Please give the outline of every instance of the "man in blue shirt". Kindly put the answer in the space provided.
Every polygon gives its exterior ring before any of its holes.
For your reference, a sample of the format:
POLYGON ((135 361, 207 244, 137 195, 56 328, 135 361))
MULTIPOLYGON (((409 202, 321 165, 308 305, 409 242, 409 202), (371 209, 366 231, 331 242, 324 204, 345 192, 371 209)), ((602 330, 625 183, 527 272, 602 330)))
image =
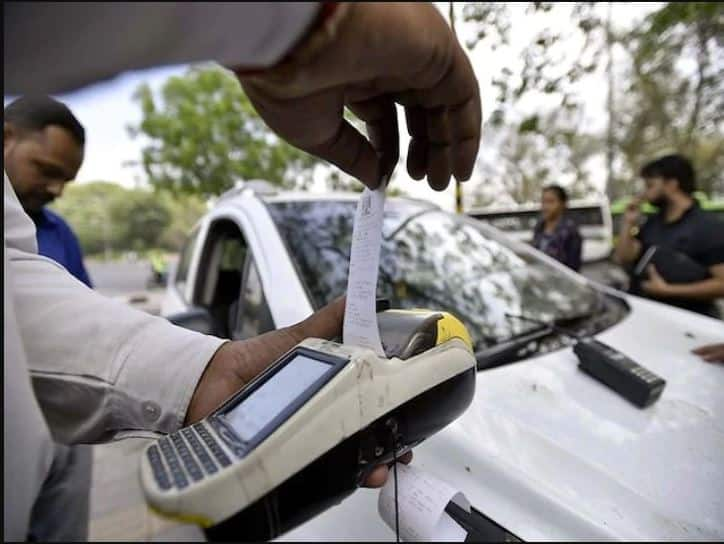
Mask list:
MULTIPOLYGON (((85 139, 84 128, 65 105, 47 96, 18 98, 4 109, 4 168, 22 205, 34 221, 39 253, 58 262, 80 281, 91 287, 91 282, 83 263, 81 249, 77 238, 69 226, 60 216, 45 207, 56 198, 60 197, 66 184, 74 179, 82 163, 85 139)), ((42 541, 74 541, 87 540, 92 457, 90 446, 71 446, 56 444, 52 468, 34 504, 31 515, 29 540, 42 541)))
POLYGON ((76 235, 61 216, 47 208, 43 208, 36 214, 31 215, 35 223, 37 230, 36 234, 39 254, 46 256, 61 264, 74 276, 91 288, 92 284, 84 265, 82 252, 76 235))
POLYGON ((39 253, 56 261, 86 285, 91 286, 90 280, 83 264, 81 250, 76 236, 64 220, 45 206, 61 196, 66 184, 74 179, 82 163, 85 139, 84 129, 65 105, 47 96, 43 97, 23 97, 9 104, 4 110, 4 155, 5 169, 21 203, 36 224, 38 248, 39 253))

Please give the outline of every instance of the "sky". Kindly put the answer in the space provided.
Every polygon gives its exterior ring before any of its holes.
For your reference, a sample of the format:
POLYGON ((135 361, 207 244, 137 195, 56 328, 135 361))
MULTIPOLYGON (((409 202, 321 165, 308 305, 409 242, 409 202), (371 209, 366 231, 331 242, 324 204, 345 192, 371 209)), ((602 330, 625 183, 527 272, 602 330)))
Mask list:
MULTIPOLYGON (((116 182, 126 187, 144 186, 145 175, 139 166, 129 164, 140 159, 141 140, 131 138, 126 127, 141 120, 140 107, 133 99, 134 90, 144 81, 156 91, 169 76, 182 74, 187 67, 182 65, 164 67, 136 72, 126 72, 112 79, 95 84, 74 92, 56 97, 68 105, 86 129, 86 146, 85 159, 76 179, 78 183, 100 180, 116 182)), ((492 76, 507 66, 515 72, 517 67, 522 66, 520 51, 530 38, 531 30, 527 25, 514 23, 523 20, 524 4, 510 4, 513 19, 510 50, 494 52, 480 45, 469 55, 480 84, 484 116, 493 109, 495 94, 491 84, 492 76)), ((403 160, 409 142, 403 115, 400 109, 401 147, 403 158, 398 166, 394 182, 411 196, 434 201, 446 209, 454 209, 454 190, 452 185, 442 193, 433 192, 425 182, 417 182, 407 177, 403 160)), ((590 79, 582 89, 587 99, 587 123, 590 128, 605 128, 606 83, 601 73, 590 79)), ((652 10, 656 5, 644 3, 615 3, 613 18, 614 24, 629 24, 652 10)), ((557 4, 551 13, 544 15, 539 23, 550 25, 552 29, 565 29, 569 24, 568 11, 571 5, 557 4)), ((462 3, 456 3, 457 29, 461 42, 471 36, 473 29, 462 21, 462 3)), ((486 145, 484 134, 480 154, 494 156, 494 146, 486 145)), ((447 19, 448 4, 440 1, 437 5, 447 19)), ((565 46, 573 51, 579 44, 570 38, 565 46)), ((468 185, 481 182, 474 175, 468 185)), ((321 181, 314 186, 318 190, 324 185, 321 181)), ((5 105, 13 97, 4 97, 5 105)), ((603 14, 606 6, 600 5, 603 14)), ((603 183, 602 178, 593 182, 603 183)))

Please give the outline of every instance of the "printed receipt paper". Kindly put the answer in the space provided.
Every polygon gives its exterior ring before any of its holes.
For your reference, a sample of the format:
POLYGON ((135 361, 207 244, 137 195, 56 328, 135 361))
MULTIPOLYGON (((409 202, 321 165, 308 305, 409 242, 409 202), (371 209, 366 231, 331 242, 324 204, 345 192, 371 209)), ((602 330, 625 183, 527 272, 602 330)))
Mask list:
POLYGON ((376 293, 384 212, 385 194, 384 183, 380 189, 373 191, 366 187, 358 203, 354 221, 347 289, 347 294, 343 328, 343 343, 372 349, 378 356, 385 356, 380 337, 376 312, 376 293))
MULTIPOLYGON (((406 541, 463 542, 467 536, 467 532, 445 512, 446 505, 451 501, 465 510, 470 512, 470 505, 464 495, 442 481, 414 466, 398 464, 398 500, 400 539, 406 541)), ((391 473, 379 496, 378 509, 382 518, 391 529, 395 531, 395 510, 394 479, 391 473)))
MULTIPOLYGON (((365 189, 359 200, 354 221, 343 331, 343 343, 365 347, 384 357, 384 352, 380 337, 376 312, 376 293, 384 212, 385 194, 384 185, 378 190, 365 189)), ((463 495, 445 483, 416 468, 398 464, 399 521, 401 539, 408 541, 440 541, 463 542, 467 533, 444 510, 450 500, 470 512, 470 505, 463 495)), ((391 475, 379 496, 378 509, 384 521, 395 531, 395 506, 393 480, 391 475)))

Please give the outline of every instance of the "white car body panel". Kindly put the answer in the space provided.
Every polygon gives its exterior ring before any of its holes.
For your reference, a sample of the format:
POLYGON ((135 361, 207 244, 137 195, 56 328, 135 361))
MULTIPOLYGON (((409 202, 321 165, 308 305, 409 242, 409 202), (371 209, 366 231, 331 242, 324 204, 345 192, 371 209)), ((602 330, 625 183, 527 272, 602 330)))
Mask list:
POLYGON ((312 308, 302 284, 271 219, 263 203, 259 199, 245 195, 220 206, 210 214, 210 221, 222 218, 233 220, 241 229, 251 250, 258 268, 264 291, 275 325, 279 328, 294 324, 309 316, 312 312, 312 308))
POLYGON ((195 228, 198 228, 199 232, 193 247, 187 278, 183 291, 179 290, 176 284, 176 277, 179 263, 175 266, 169 275, 167 283, 166 294, 161 305, 160 312, 162 316, 167 316, 187 310, 190 306, 188 301, 192 300, 192 292, 198 272, 203 246, 207 235, 210 222, 210 216, 204 216, 197 224, 195 228))
POLYGON ((271 219, 263 203, 252 195, 243 194, 231 200, 221 202, 200 223, 201 233, 195 246, 183 300, 179 296, 178 291, 174 284, 175 277, 170 278, 165 299, 161 311, 162 315, 167 316, 188 309, 194 297, 193 291, 198 274, 199 262, 210 226, 215 220, 226 219, 232 221, 240 228, 253 255, 257 266, 267 300, 275 325, 279 328, 294 324, 309 316, 313 311, 305 290, 301 282, 271 219))
MULTIPOLYGON (((705 363, 689 352, 696 346, 724 340, 724 324, 719 321, 595 285, 599 289, 625 297, 632 310, 622 321, 596 336, 668 380, 661 398, 647 409, 640 409, 577 369, 577 356, 568 348, 478 373, 476 398, 467 412, 454 423, 415 449, 414 463, 461 490, 476 508, 523 540, 712 540, 724 538, 724 365, 705 363)), ((258 199, 246 196, 223 202, 204 221, 224 215, 240 224, 257 260, 269 304, 277 326, 285 326, 308 316, 312 307, 267 211, 258 199)), ((395 537, 377 513, 377 491, 361 489, 335 507, 285 535, 279 540, 389 540, 395 537)), ((588 281, 546 256, 540 257, 578 281, 588 281)), ((194 280, 202 243, 197 244, 189 278, 194 280)), ((310 200, 338 198, 314 196, 310 200)), ((516 250, 524 247, 510 240, 516 250)))
POLYGON ((175 274, 175 269, 169 275, 169 280, 164 297, 162 300, 160 307, 160 315, 168 317, 186 310, 187 306, 183 299, 180 296, 178 291, 173 282, 175 274))
MULTIPOLYGON (((661 399, 643 411, 577 369, 577 359, 570 348, 479 373, 476 396, 471 408, 453 424, 415 449, 414 463, 461 490, 476 508, 523 540, 714 540, 724 538, 724 367, 704 362, 688 352, 697 345, 723 339, 722 323, 631 296, 632 312, 627 318, 598 337, 668 379, 661 399), (651 337, 654 330, 669 332, 651 337)), ((280 540, 306 540, 326 538, 350 540, 389 540, 393 535, 377 514, 376 493, 364 490, 284 537, 280 540)))

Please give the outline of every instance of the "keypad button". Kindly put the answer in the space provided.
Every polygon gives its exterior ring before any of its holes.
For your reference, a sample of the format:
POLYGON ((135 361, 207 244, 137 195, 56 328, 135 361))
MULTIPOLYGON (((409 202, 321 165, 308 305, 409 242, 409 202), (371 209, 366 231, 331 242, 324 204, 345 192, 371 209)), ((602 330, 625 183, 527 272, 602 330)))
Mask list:
POLYGON ((213 454, 215 458, 222 467, 228 467, 231 463, 229 458, 219 445, 217 441, 203 424, 198 424, 193 426, 193 427, 199 434, 206 445, 213 454))
POLYGON ((247 452, 244 443, 240 440, 232 429, 225 422, 225 421, 218 417, 213 417, 208 419, 209 421, 216 432, 221 437, 232 452, 240 458, 245 456, 247 452))
POLYGON ((218 467, 209 454, 206 448, 204 447, 194 431, 190 428, 184 428, 182 433, 192 448, 202 465, 207 474, 212 474, 218 471, 218 467))
POLYGON ((148 449, 147 453, 154 477, 160 488, 164 490, 167 490, 171 488, 171 482, 164 466, 157 446, 153 445, 148 449))
POLYGON ((177 452, 173 449, 172 441, 167 437, 165 437, 159 441, 159 446, 168 465, 175 486, 181 489, 188 486, 188 480, 181 466, 177 452))
POLYGON ((185 442, 183 438, 180 434, 176 433, 171 435, 171 439, 179 454, 186 470, 193 480, 197 481, 203 478, 203 474, 199 466, 185 442))
POLYGON ((172 471, 172 476, 174 480, 174 484, 175 484, 177 488, 182 489, 188 486, 189 484, 188 480, 185 474, 181 471, 180 466, 172 471))

